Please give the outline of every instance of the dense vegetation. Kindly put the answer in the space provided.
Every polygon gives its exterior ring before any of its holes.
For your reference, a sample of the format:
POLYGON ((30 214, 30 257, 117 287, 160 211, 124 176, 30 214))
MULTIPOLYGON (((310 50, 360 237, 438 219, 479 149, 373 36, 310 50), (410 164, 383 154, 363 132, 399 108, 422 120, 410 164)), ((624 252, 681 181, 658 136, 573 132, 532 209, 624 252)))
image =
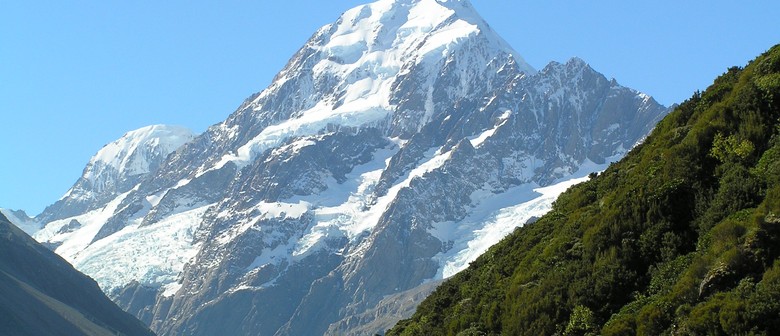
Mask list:
POLYGON ((420 305, 412 319, 401 321, 388 335, 599 335, 709 334, 713 335, 768 334, 780 329, 780 128, 780 44, 742 68, 731 68, 702 93, 696 93, 667 116, 643 143, 596 178, 571 188, 557 200, 552 211, 534 224, 520 228, 444 284, 420 305))

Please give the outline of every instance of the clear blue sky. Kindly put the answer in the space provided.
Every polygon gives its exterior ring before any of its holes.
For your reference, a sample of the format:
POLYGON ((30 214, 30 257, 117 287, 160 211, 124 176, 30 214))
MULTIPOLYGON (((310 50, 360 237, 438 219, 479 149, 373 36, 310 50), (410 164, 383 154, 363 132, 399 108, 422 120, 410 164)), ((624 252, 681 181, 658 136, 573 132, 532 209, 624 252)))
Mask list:
MULTIPOLYGON (((0 110, 3 116, 0 137, 0 207, 25 210, 34 215, 59 198, 74 183, 91 156, 105 144, 134 129, 157 123, 184 125, 198 132, 226 118, 247 96, 266 87, 290 57, 320 26, 332 22, 344 11, 365 1, 286 0, 282 1, 30 1, 5 1, 0 7, 0 110)), ((780 1, 586 1, 582 0, 530 1, 471 0, 479 12, 532 66, 540 69, 551 60, 564 61, 574 55, 582 58, 597 70, 627 86, 646 92, 667 105, 685 100, 694 90, 702 90, 730 65, 741 65, 780 41, 780 1)))

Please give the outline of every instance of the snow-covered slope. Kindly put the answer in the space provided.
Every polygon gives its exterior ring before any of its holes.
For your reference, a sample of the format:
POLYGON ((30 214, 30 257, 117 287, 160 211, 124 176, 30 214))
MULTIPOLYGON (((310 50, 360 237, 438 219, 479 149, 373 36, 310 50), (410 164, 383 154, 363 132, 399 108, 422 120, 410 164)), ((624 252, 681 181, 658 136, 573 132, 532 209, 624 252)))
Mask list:
POLYGON ((335 23, 324 26, 295 54, 269 87, 249 98, 224 121, 191 139, 185 137, 139 176, 132 160, 112 156, 133 145, 101 150, 72 190, 42 216, 47 224, 36 236, 97 281, 116 301, 164 335, 263 334, 293 335, 346 334, 357 332, 355 321, 367 322, 366 311, 411 311, 386 308, 390 297, 418 297, 423 287, 458 271, 510 231, 546 211, 554 198, 568 185, 618 158, 644 137, 668 110, 646 95, 609 80, 578 59, 552 64, 537 72, 494 32, 465 0, 382 0, 346 11, 335 23), (139 177, 123 185, 123 176, 139 177))

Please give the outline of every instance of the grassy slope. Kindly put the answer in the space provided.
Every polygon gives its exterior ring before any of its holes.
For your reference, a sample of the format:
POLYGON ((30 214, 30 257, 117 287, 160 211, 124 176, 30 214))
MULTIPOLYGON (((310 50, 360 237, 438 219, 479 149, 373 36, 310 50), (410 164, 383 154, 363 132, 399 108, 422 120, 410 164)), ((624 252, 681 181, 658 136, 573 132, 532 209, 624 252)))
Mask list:
POLYGON ((413 318, 399 322, 389 335, 496 335, 595 334, 618 335, 767 333, 780 327, 780 134, 780 46, 776 46, 744 68, 731 68, 702 93, 686 101, 659 124, 646 141, 595 179, 572 188, 561 196, 550 213, 534 224, 520 228, 444 284, 420 305, 413 318))

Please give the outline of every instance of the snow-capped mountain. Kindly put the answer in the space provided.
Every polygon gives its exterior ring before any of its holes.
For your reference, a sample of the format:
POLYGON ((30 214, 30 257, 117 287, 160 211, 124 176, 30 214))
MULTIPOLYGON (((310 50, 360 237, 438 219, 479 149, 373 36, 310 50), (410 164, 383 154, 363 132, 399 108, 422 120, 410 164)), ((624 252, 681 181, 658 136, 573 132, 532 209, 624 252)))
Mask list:
POLYGON ((41 222, 47 222, 68 217, 95 209, 134 187, 150 172, 156 170, 164 159, 172 152, 191 140, 194 136, 191 131, 183 127, 163 125, 152 125, 128 132, 119 139, 105 146, 92 157, 78 180, 70 190, 58 201, 44 210, 36 219, 41 222))
POLYGON ((88 165, 83 176, 63 198, 37 218, 48 224, 34 235, 91 277, 117 302, 163 335, 263 334, 300 335, 365 333, 367 324, 379 331, 403 316, 382 313, 402 311, 409 299, 418 300, 439 280, 465 268, 469 262, 516 227, 544 213, 561 190, 623 155, 646 135, 667 110, 646 95, 609 80, 578 59, 552 64, 537 72, 488 26, 465 0, 382 0, 346 11, 335 23, 322 27, 292 58, 268 88, 250 97, 225 120, 192 139, 186 132, 169 132, 176 140, 131 160, 143 137, 130 134, 100 151, 88 165))
MULTIPOLYGON (((123 285, 127 281, 140 279, 139 271, 133 272, 138 267, 129 267, 130 259, 115 263, 111 260, 101 259, 101 247, 112 253, 123 253, 136 254, 131 248, 142 248, 147 242, 141 243, 140 247, 130 241, 116 242, 122 235, 105 234, 110 226, 109 220, 117 210, 119 200, 138 185, 141 180, 157 170, 166 157, 194 138, 192 132, 183 127, 163 125, 154 125, 141 128, 127 133, 117 140, 103 147, 91 159, 75 184, 60 200, 45 209, 43 213, 31 219, 20 215, 8 218, 16 224, 15 218, 33 228, 37 223, 46 223, 42 228, 29 230, 29 233, 79 268, 83 268, 83 263, 91 261, 95 262, 94 267, 112 273, 107 277, 99 278, 94 272, 89 275, 97 279, 103 288, 109 288, 108 279, 114 279, 123 285)), ((192 257, 174 245, 164 245, 173 252, 160 256, 160 258, 177 258, 182 253, 186 254, 182 258, 192 257)), ((157 264, 145 263, 141 268, 147 271, 154 268, 157 264)), ((168 268, 170 263, 166 262, 164 267, 168 268)), ((173 279, 178 271, 174 270, 173 279)), ((166 229, 175 229, 168 225, 166 229)))
POLYGON ((33 218, 29 217, 25 211, 21 210, 13 210, 4 208, 0 208, 0 214, 4 215, 9 222, 13 224, 22 230, 29 235, 32 235, 36 232, 42 228, 42 224, 38 221, 33 218))

